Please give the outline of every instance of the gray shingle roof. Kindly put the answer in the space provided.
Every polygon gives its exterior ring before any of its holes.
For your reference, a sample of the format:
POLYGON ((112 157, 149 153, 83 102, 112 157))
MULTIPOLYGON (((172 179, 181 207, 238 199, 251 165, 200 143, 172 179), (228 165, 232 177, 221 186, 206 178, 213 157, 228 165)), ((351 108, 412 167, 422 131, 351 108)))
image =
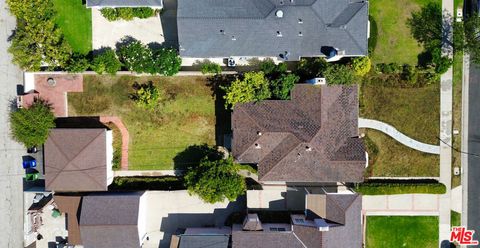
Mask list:
POLYGON ((80 229, 83 245, 87 248, 93 247, 98 248, 125 247, 140 247, 139 239, 138 222, 139 209, 141 193, 133 192, 135 193, 119 193, 111 194, 107 193, 90 195, 83 197, 80 218, 80 229))
POLYGON ((229 244, 230 235, 182 235, 180 239, 180 241, 179 248, 228 248, 229 244))
POLYGON ((293 232, 274 232, 252 231, 233 231, 232 234, 232 247, 235 248, 305 248, 300 241, 293 232))
POLYGON ((264 181, 312 182, 362 182, 366 159, 363 141, 358 138, 358 102, 356 86, 315 86, 304 84, 295 86, 292 92, 292 100, 282 101, 264 101, 256 103, 236 104, 232 116, 233 142, 233 155, 239 163, 258 163, 259 180, 264 181))
POLYGON ((322 56, 321 48, 325 46, 337 48, 344 51, 347 56, 367 55, 368 1, 334 0, 246 0, 239 1, 223 0, 178 0, 178 34, 180 49, 180 55, 186 57, 196 57, 261 56, 276 57, 288 51, 290 60, 296 60, 300 57, 322 56), (283 17, 279 18, 275 15, 278 10, 283 11, 283 17), (281 33, 281 37, 277 37, 277 31, 281 33))
POLYGON ((163 6, 163 1, 161 0, 87 0, 86 2, 86 6, 89 7, 145 7, 162 8, 163 6))

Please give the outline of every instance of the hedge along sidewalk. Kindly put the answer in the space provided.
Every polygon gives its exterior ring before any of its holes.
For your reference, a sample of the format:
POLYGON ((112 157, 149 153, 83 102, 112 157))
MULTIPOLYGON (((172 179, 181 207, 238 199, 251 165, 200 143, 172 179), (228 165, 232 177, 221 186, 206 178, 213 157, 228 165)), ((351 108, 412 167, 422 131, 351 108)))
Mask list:
POLYGON ((109 191, 127 191, 150 190, 186 190, 184 183, 183 177, 169 176, 154 177, 144 176, 135 176, 133 177, 115 177, 111 185, 108 186, 109 191))
POLYGON ((370 183, 362 183, 355 186, 355 191, 364 195, 384 195, 407 194, 443 194, 446 192, 446 188, 444 184, 438 183, 376 183, 370 183))

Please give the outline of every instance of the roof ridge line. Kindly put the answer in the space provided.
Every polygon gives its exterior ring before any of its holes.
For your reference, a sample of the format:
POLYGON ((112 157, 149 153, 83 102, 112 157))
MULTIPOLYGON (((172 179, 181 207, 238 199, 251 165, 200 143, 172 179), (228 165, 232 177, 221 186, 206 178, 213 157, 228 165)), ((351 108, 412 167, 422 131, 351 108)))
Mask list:
MULTIPOLYGON (((262 178, 266 177, 270 172, 282 162, 287 156, 289 154, 296 148, 301 144, 304 143, 293 134, 288 132, 287 131, 288 135, 273 149, 271 150, 273 151, 268 154, 272 154, 272 153, 283 141, 289 137, 289 135, 290 135, 299 141, 295 146, 291 146, 293 147, 287 152, 283 153, 279 160, 278 161, 262 178)), ((268 155, 261 160, 257 165, 261 163, 268 155)))

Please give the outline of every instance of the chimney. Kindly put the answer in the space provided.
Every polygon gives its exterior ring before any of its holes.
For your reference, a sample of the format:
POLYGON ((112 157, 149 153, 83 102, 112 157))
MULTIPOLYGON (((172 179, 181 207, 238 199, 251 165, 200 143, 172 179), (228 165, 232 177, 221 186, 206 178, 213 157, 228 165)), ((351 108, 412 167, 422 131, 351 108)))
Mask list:
POLYGON ((243 230, 248 231, 259 231, 263 229, 262 227, 262 223, 261 223, 257 214, 256 213, 254 214, 247 214, 247 215, 244 220, 243 225, 243 230))

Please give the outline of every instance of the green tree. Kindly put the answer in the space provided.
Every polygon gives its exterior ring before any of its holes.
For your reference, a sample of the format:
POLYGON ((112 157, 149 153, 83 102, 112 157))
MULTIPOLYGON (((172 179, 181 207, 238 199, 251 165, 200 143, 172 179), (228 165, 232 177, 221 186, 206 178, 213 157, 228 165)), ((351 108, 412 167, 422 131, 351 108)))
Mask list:
POLYGON ((121 63, 117 57, 114 51, 110 48, 106 48, 98 54, 94 56, 91 66, 93 70, 99 74, 102 74, 106 72, 110 74, 115 75, 117 71, 121 70, 121 63))
POLYGON ((274 97, 281 100, 286 100, 290 99, 290 91, 299 80, 300 79, 298 75, 292 74, 283 74, 281 77, 276 80, 271 81, 272 92, 274 97))
POLYGON ((100 11, 103 17, 110 21, 125 20, 130 21, 128 20, 132 20, 135 17, 143 19, 151 17, 155 15, 155 11, 151 8, 145 7, 131 8, 127 7, 124 7, 120 8, 102 8, 100 11))
POLYGON ((435 47, 441 46, 442 42, 442 9, 440 3, 436 2, 429 2, 426 6, 422 7, 422 9, 416 12, 413 12, 411 18, 406 21, 411 30, 413 37, 425 47, 425 49, 429 50, 435 47))
POLYGON ((206 157, 207 158, 202 159, 200 163, 197 167, 190 167, 184 177, 186 187, 191 194, 196 194, 203 200, 208 203, 212 203, 221 202, 227 199, 230 201, 235 201, 238 196, 245 194, 246 186, 244 178, 238 174, 238 167, 234 165, 233 158, 212 160, 206 157))
POLYGON ((436 47, 430 51, 432 55, 432 62, 435 69, 435 73, 440 74, 442 74, 446 72, 450 67, 453 63, 453 60, 449 58, 446 56, 442 56, 441 48, 440 47, 436 47))
POLYGON ((320 77, 327 68, 328 64, 324 58, 302 58, 299 62, 296 69, 294 73, 300 77, 302 81, 308 80, 313 78, 320 77))
POLYGON ((469 53, 472 60, 474 62, 477 64, 480 64, 480 17, 477 12, 477 14, 472 15, 467 18, 464 24, 464 35, 465 37, 464 42, 465 40, 464 46, 465 50, 469 53))
POLYGON ((178 55, 176 50, 171 48, 162 48, 153 50, 153 62, 154 72, 166 76, 172 76, 178 73, 181 67, 182 60, 178 55))
POLYGON ((272 59, 265 59, 259 63, 259 67, 260 71, 264 72, 265 76, 269 79, 271 80, 279 78, 281 75, 285 74, 287 70, 287 66, 286 63, 282 63, 276 64, 275 63, 272 59))
POLYGON ((132 40, 130 41, 125 38, 122 41, 125 43, 119 47, 117 51, 117 54, 121 62, 128 70, 140 73, 146 72, 149 73, 154 73, 153 66, 152 56, 152 52, 147 46, 142 44, 139 40, 132 40))
POLYGON ((228 109, 229 107, 233 108, 237 103, 243 103, 263 100, 267 99, 271 97, 271 93, 269 87, 269 81, 265 77, 264 72, 247 72, 242 79, 237 78, 231 85, 226 87, 222 87, 226 93, 224 97, 226 101, 224 106, 228 109))
POLYGON ((17 27, 13 36, 11 45, 9 51, 13 56, 13 62, 25 70, 34 71, 38 71, 44 63, 50 68, 61 67, 65 67, 72 53, 71 47, 64 39, 62 32, 55 24, 54 19, 55 12, 53 8, 53 3, 49 0, 7 0, 10 10, 17 18, 17 27))
POLYGON ((10 119, 12 135, 16 140, 22 143, 27 147, 42 145, 47 140, 50 129, 54 128, 55 124, 54 122, 55 118, 49 105, 43 101, 37 99, 30 107, 18 109, 10 114, 10 119))
POLYGON ((352 68, 357 76, 363 77, 364 76, 371 70, 371 61, 369 57, 365 56, 366 57, 360 57, 353 59, 351 64, 352 68))
POLYGON ((326 78, 327 84, 332 85, 348 85, 353 84, 356 78, 354 72, 347 66, 339 64, 335 64, 330 66, 326 69, 324 73, 324 77, 326 78))

